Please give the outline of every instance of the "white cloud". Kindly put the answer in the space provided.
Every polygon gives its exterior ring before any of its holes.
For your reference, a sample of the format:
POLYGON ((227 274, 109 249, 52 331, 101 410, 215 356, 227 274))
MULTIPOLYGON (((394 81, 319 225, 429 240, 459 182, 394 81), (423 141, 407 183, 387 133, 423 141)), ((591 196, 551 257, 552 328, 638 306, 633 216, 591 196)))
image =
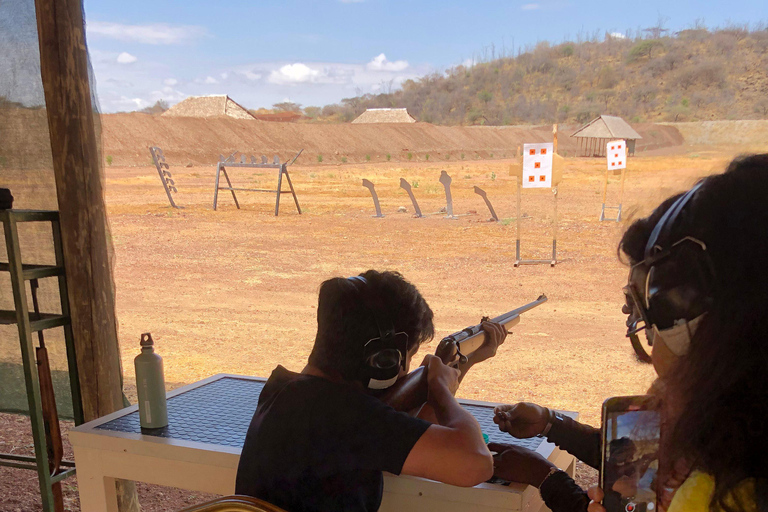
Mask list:
POLYGON ((118 103, 128 108, 141 108, 146 105, 149 103, 140 98, 132 98, 125 96, 121 96, 118 103))
POLYGON ((366 65, 367 69, 375 71, 401 71, 409 67, 408 62, 403 60, 393 61, 388 61, 385 54, 382 53, 375 57, 366 65))
POLYGON ((626 35, 623 34, 618 32, 613 32, 609 34, 612 38, 619 39, 626 39, 626 35))
POLYGON ((523 4, 521 7, 522 10, 537 10, 541 8, 540 4, 536 3, 526 3, 528 4, 523 4))
POLYGON ((134 56, 126 52, 121 52, 117 57, 116 61, 120 64, 130 64, 136 62, 138 59, 134 56))
POLYGON ((229 67, 224 66, 215 68, 184 67, 179 63, 165 64, 144 56, 131 65, 117 64, 118 53, 93 50, 91 54, 98 90, 99 101, 103 112, 131 111, 149 106, 161 99, 173 104, 189 96, 205 95, 215 93, 228 94, 241 104, 249 108, 267 107, 290 96, 290 100, 306 105, 323 105, 339 102, 343 97, 400 87, 403 81, 425 75, 435 70, 425 65, 410 65, 402 71, 392 71, 392 66, 385 66, 386 60, 380 61, 383 69, 369 69, 367 61, 356 63, 320 62, 252 61, 229 67), (197 78, 190 80, 175 77, 179 74, 196 74, 197 78), (214 85, 208 77, 218 82, 214 85))
POLYGON ((312 68, 302 63, 286 64, 280 68, 271 72, 268 79, 270 83, 279 84, 304 83, 315 82, 320 75, 320 71, 312 68))
POLYGON ((124 41, 136 42, 145 44, 164 45, 179 44, 206 36, 208 32, 204 27, 198 26, 172 25, 163 23, 136 25, 131 25, 108 22, 93 21, 88 23, 86 27, 88 36, 99 36, 124 41))
POLYGON ((208 84, 217 84, 219 83, 218 80, 217 80, 211 76, 207 76, 203 81, 203 83, 208 84))

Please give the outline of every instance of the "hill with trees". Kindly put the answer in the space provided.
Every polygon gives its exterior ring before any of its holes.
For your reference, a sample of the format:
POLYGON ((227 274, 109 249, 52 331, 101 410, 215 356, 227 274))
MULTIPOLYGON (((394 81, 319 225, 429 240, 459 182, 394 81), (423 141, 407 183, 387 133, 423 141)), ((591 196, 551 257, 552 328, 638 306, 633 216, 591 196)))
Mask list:
POLYGON ((685 121, 768 118, 768 29, 736 26, 710 30, 699 25, 666 37, 661 23, 657 29, 641 31, 635 37, 619 34, 606 34, 602 41, 596 37, 580 42, 565 42, 554 45, 544 41, 514 57, 504 57, 467 66, 462 65, 415 80, 405 81, 400 89, 386 93, 365 95, 344 99, 340 104, 305 108, 304 113, 316 120, 350 122, 367 108, 384 107, 404 107, 419 121, 445 125, 501 125, 584 122, 602 113, 618 115, 632 122, 685 121))

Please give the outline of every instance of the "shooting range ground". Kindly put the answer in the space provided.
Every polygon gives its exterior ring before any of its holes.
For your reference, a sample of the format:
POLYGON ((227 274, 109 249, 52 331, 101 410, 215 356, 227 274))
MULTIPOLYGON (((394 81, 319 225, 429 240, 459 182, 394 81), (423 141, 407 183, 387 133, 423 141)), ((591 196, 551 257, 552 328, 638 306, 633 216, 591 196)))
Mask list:
MULTIPOLYGON (((110 166, 106 170, 106 200, 114 250, 119 334, 128 397, 136 402, 133 364, 141 332, 151 331, 164 361, 166 382, 172 388, 221 372, 267 376, 278 363, 297 371, 304 366, 315 334, 317 294, 320 283, 329 277, 353 275, 369 268, 398 270, 420 289, 435 313, 436 341, 422 347, 415 361, 433 352, 440 337, 477 323, 482 315, 496 316, 546 293, 550 301, 526 314, 494 358, 472 369, 459 390, 460 397, 508 403, 524 400, 580 412, 585 422, 598 425, 601 403, 607 396, 644 393, 653 378, 652 368, 635 362, 625 332, 621 290, 628 270, 616 258, 616 246, 625 227, 669 195, 691 186, 697 178, 723 169, 738 150, 677 147, 674 152, 664 150, 635 157, 626 184, 622 223, 598 222, 606 159, 567 158, 559 190, 558 264, 514 268, 516 178, 509 175, 510 159, 440 162, 309 165, 300 158, 291 168, 291 177, 301 200, 302 216, 288 208, 275 218, 273 194, 242 194, 241 210, 225 202, 214 212, 211 207, 211 191, 216 169, 213 165, 188 167, 170 150, 165 152, 179 190, 173 197, 186 208, 172 209, 143 147, 143 167, 110 166), (447 221, 442 214, 413 218, 413 206, 399 179, 406 177, 425 215, 445 207, 445 192, 438 180, 442 169, 451 175, 455 214, 478 213, 447 221), (363 178, 374 181, 385 218, 373 218, 370 192, 360 185, 363 178), (488 222, 488 209, 473 187, 485 189, 501 222, 488 222)), ((552 192, 548 190, 526 190, 522 227, 527 258, 551 256, 552 192)), ((275 173, 241 168, 238 179, 252 188, 274 187, 275 173)), ((0 344, 0 354, 11 349, 0 344)))

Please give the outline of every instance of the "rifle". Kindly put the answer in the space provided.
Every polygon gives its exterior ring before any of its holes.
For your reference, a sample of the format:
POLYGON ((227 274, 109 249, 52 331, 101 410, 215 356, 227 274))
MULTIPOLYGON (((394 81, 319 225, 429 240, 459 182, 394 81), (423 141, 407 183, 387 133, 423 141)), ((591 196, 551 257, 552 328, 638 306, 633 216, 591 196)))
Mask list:
MULTIPOLYGON (((50 364, 42 330, 38 330, 39 347, 35 347, 41 398, 41 406, 43 416, 49 467, 51 476, 56 476, 59 471, 63 457, 63 445, 54 392, 50 364)), ((59 512, 64 512, 63 496, 61 482, 57 482, 51 485, 54 502, 54 511, 59 512)), ((30 284, 33 306, 36 318, 41 318, 37 295, 38 279, 31 279, 30 284)))
MULTIPOLYGON (((426 367, 419 367, 400 379, 381 396, 381 400, 399 411, 409 412, 421 407, 427 400, 428 392, 426 367)), ((469 357, 484 343, 485 333, 482 328, 482 323, 467 328, 443 338, 438 345, 435 355, 439 357, 444 364, 454 367, 467 362, 469 357)), ((508 329, 520 323, 520 315, 538 306, 547 301, 547 296, 541 295, 535 301, 491 319, 488 321, 500 324, 508 329)))

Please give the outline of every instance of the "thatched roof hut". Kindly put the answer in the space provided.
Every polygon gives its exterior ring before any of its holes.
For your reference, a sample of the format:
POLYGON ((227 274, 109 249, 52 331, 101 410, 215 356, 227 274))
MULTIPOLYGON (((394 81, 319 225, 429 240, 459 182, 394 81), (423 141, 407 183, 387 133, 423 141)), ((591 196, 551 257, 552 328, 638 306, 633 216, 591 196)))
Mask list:
POLYGON ((162 114, 163 116, 186 117, 207 117, 228 116, 240 119, 255 119, 255 117, 246 109, 234 101, 226 95, 211 95, 209 96, 198 96, 190 97, 175 105, 162 114))
POLYGON ((352 123, 414 123, 417 121, 408 113, 406 108, 369 108, 357 118, 352 121, 352 123))
POLYGON ((634 154, 635 146, 635 140, 642 138, 632 127, 621 118, 616 116, 601 115, 580 128, 570 136, 577 138, 578 149, 577 156, 593 156, 598 157, 605 156, 606 147, 606 143, 612 140, 617 140, 622 139, 627 141, 627 146, 629 150, 629 154, 634 154))

